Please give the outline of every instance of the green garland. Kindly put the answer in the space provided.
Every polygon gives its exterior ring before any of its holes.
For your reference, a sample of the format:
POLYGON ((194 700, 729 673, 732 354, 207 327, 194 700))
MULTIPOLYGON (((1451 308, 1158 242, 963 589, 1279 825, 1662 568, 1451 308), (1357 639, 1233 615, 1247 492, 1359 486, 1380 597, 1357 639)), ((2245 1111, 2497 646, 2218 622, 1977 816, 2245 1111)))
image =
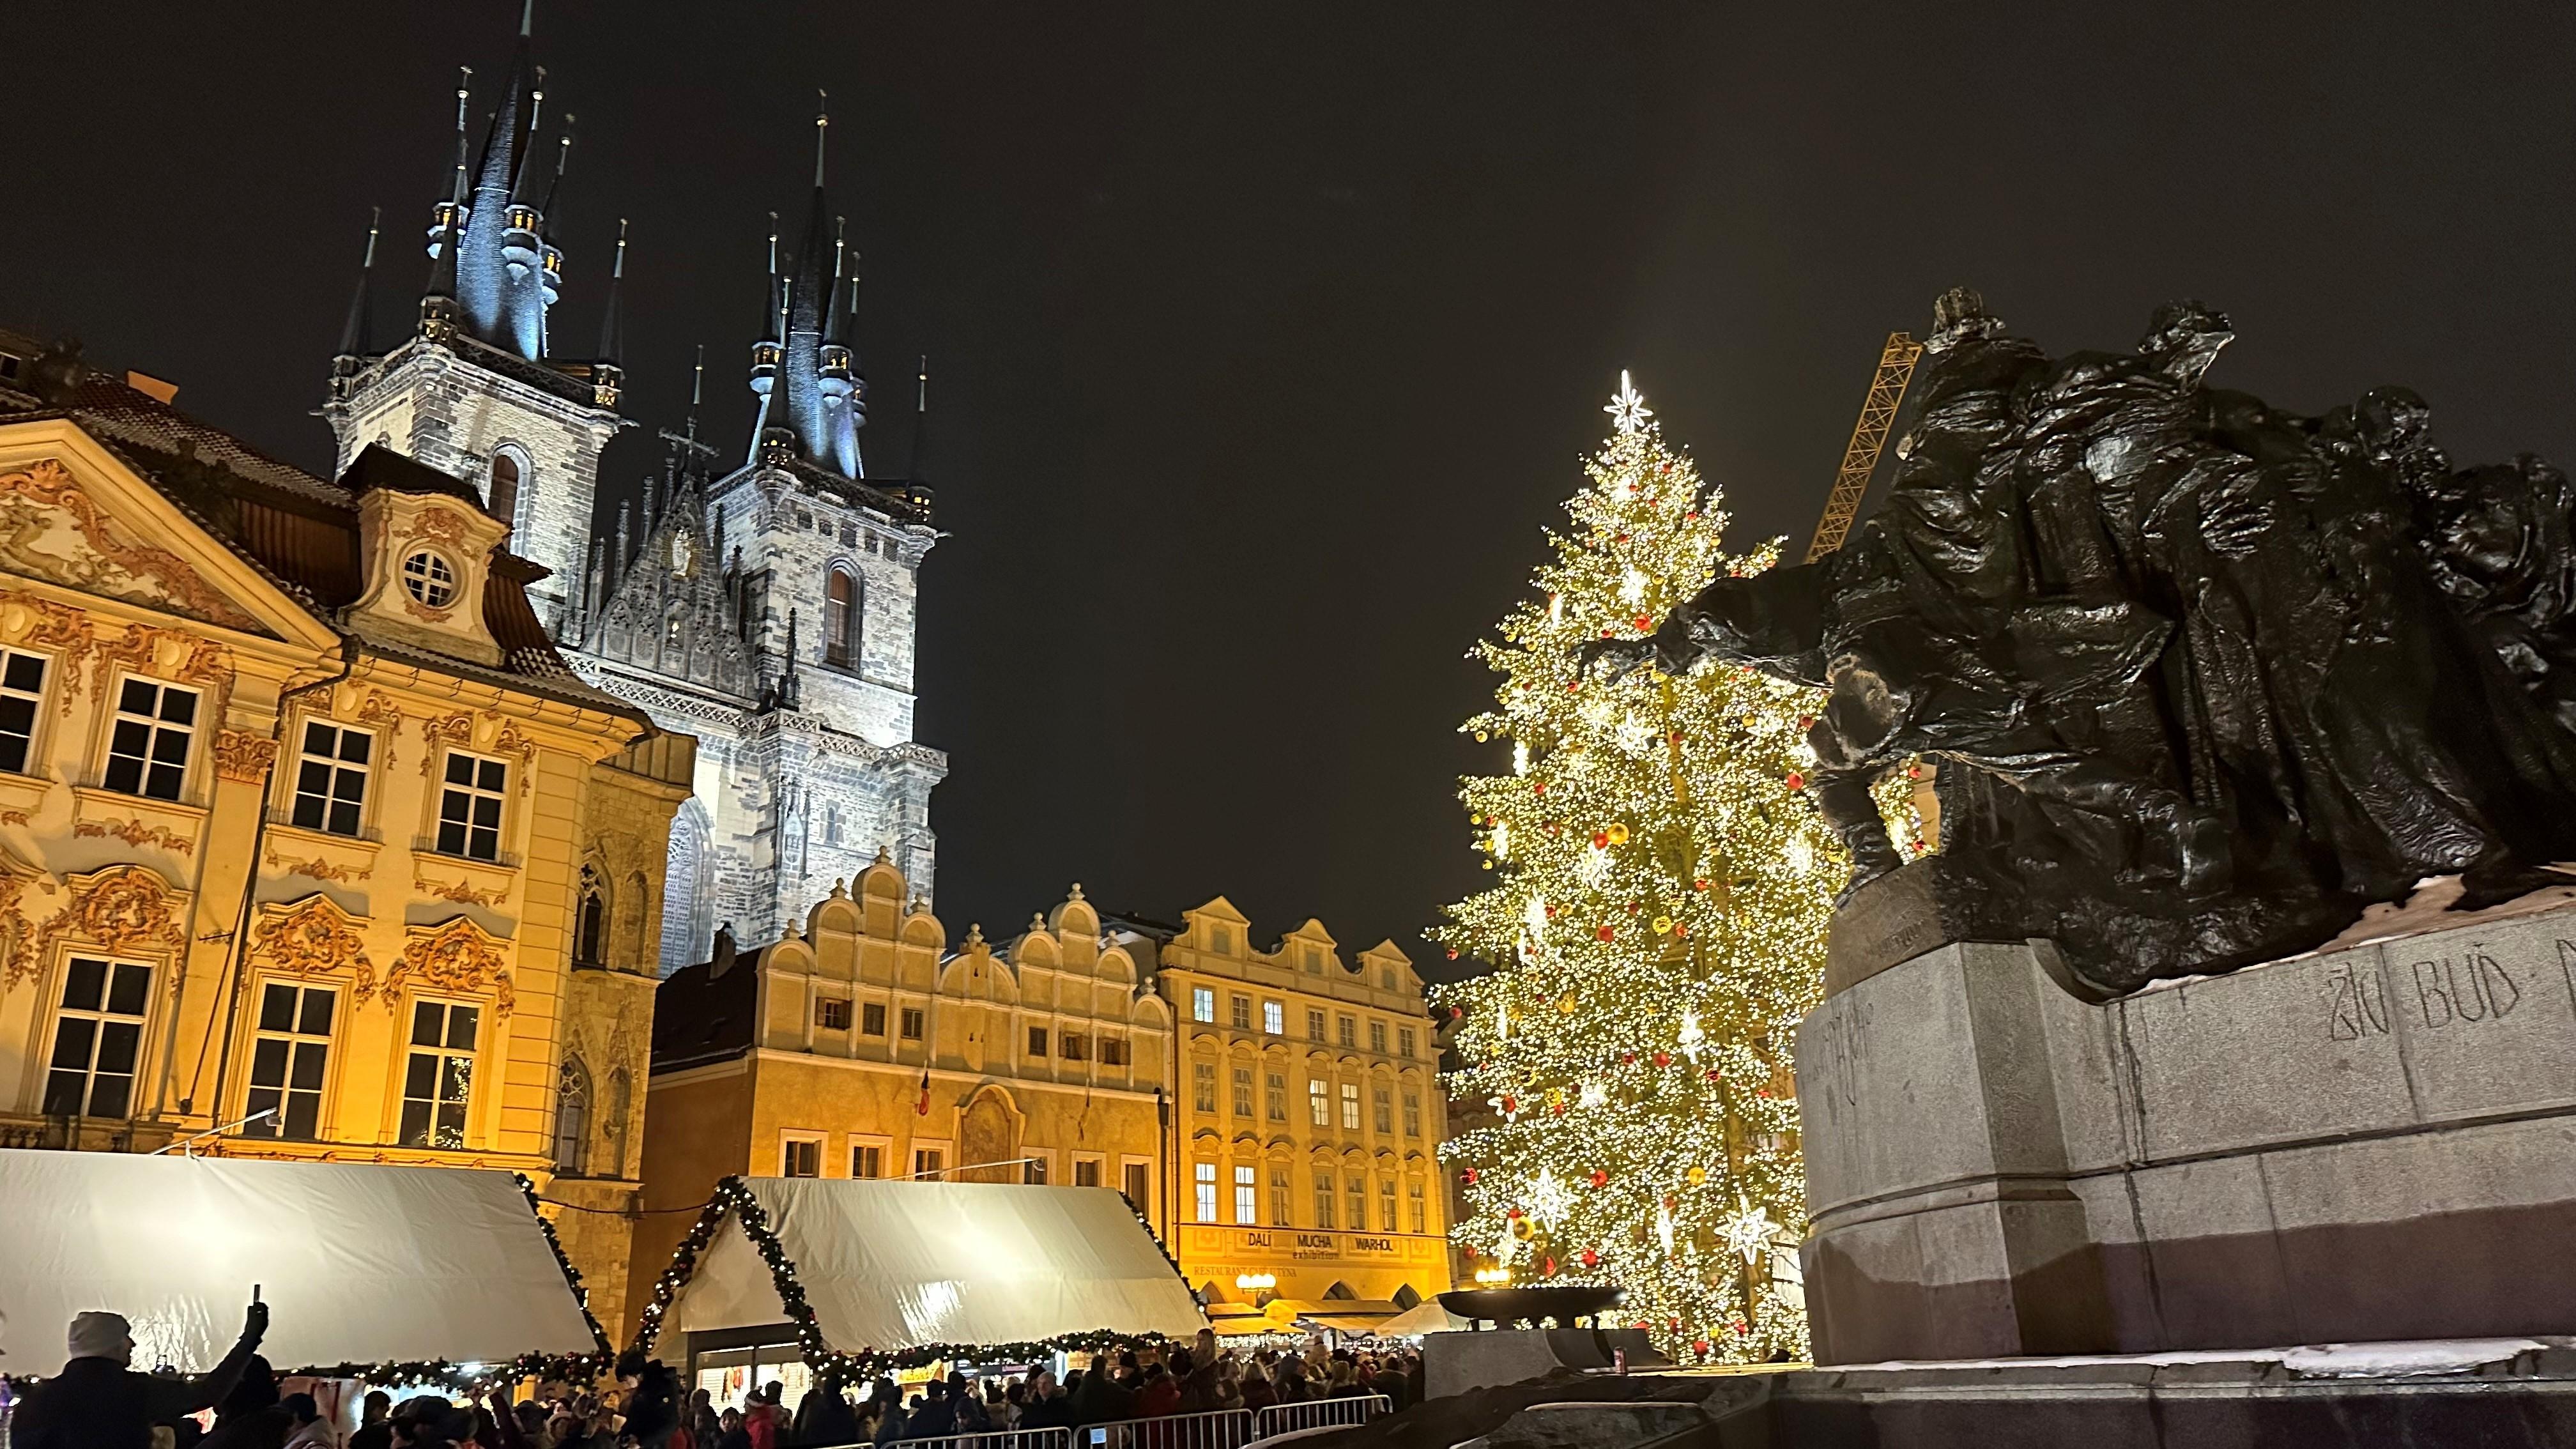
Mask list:
MULTIPOLYGON (((737 1222, 769 1268, 786 1317, 797 1336, 800 1355, 819 1382, 859 1383, 891 1370, 915 1368, 943 1360, 1011 1361, 1037 1358, 1061 1351, 1099 1351, 1140 1343, 1161 1345, 1172 1341, 1160 1333, 1128 1334, 1105 1329, 1075 1332, 1040 1341, 1005 1343, 935 1343, 888 1351, 869 1349, 852 1352, 834 1349, 825 1340, 797 1274, 796 1265, 773 1231, 743 1176, 733 1175, 719 1180, 708 1203, 657 1280, 651 1300, 641 1311, 633 1352, 649 1355, 680 1289, 692 1278, 698 1261, 728 1216, 737 1222)), ((1156 1237, 1157 1247, 1179 1277, 1179 1267, 1156 1237)), ((1152 1237, 1150 1222, 1138 1211, 1137 1218, 1152 1237)))

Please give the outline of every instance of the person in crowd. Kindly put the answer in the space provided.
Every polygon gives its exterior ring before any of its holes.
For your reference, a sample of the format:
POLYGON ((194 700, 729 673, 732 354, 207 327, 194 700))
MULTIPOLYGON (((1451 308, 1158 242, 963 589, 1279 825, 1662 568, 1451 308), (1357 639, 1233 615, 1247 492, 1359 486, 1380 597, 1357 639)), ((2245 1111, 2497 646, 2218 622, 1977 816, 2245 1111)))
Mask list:
POLYGON ((904 1436, 907 1440, 915 1440, 950 1437, 958 1432, 955 1407, 950 1401, 949 1384, 945 1380, 933 1378, 927 1385, 924 1401, 909 1417, 904 1436))
POLYGON ((10 1428, 14 1449, 150 1449, 153 1425, 171 1422, 220 1402, 235 1388, 250 1363, 269 1322, 267 1305, 255 1302, 247 1309, 243 1334, 210 1373, 194 1379, 160 1378, 129 1369, 134 1345, 127 1320, 113 1312, 93 1311, 77 1314, 67 1329, 67 1360, 60 1372, 32 1389, 15 1411, 10 1428))
POLYGON ((1119 1366, 1117 1359, 1107 1352, 1094 1353, 1089 1371, 1079 1389, 1073 1392, 1070 1403, 1071 1423, 1076 1428, 1133 1418, 1133 1394, 1113 1377, 1119 1366))
POLYGON ((1240 1407, 1256 1414, 1280 1401, 1278 1393, 1261 1362, 1256 1359, 1242 1367, 1238 1380, 1240 1407))
POLYGON ((785 1427, 783 1411, 780 1402, 784 1395, 784 1384, 773 1380, 749 1396, 749 1401, 743 1413, 743 1427, 753 1449, 779 1449, 785 1427))
POLYGON ((740 1410, 728 1406, 722 1412, 719 1419, 719 1433, 716 1443, 718 1449, 751 1449, 751 1439, 744 1425, 744 1416, 740 1410))
POLYGON ((625 1389, 622 1414, 622 1432, 632 1435, 643 1449, 667 1449, 672 1433, 679 1427, 680 1387, 673 1372, 657 1359, 648 1359, 639 1350, 629 1349, 616 1364, 617 1377, 625 1389))
POLYGON ((241 1376, 217 1408, 215 1429, 199 1443, 221 1449, 280 1449, 293 1427, 291 1418, 280 1404, 280 1395, 273 1371, 265 1359, 254 1353, 241 1376))
POLYGON ((862 1441, 857 1419, 836 1381, 824 1380, 808 1391, 800 1401, 792 1427, 792 1443, 813 1446, 848 1446, 862 1441))
POLYGON ((292 1427, 284 1442, 285 1449, 339 1449, 339 1438, 333 1425, 323 1415, 313 1394, 299 1392, 282 1398, 281 1405, 290 1417, 292 1427))
POLYGON ((1222 1407, 1220 1354, 1213 1330, 1201 1329, 1190 1349, 1173 1354, 1171 1371, 1179 1383, 1179 1413, 1210 1412, 1222 1407))
POLYGON ((1346 1398, 1363 1396, 1367 1391, 1359 1384, 1354 1364, 1348 1358, 1331 1362, 1328 1372, 1328 1388, 1326 1396, 1332 1398, 1346 1398))
POLYGON ((903 1438, 906 1422, 899 1391, 891 1378, 882 1375, 871 1382, 866 1399, 866 1413, 873 1421, 872 1443, 879 1445, 893 1444, 903 1438))
POLYGON ((1161 1362, 1144 1366, 1142 1373, 1142 1384, 1135 1396, 1130 1416, 1136 1418, 1154 1418, 1167 1417, 1178 1412, 1181 1398, 1179 1383, 1161 1362))
POLYGON ((348 1438, 347 1449, 388 1449, 393 1431, 388 1421, 391 1408, 391 1397, 382 1390, 370 1390, 362 1399, 360 1425, 348 1438))

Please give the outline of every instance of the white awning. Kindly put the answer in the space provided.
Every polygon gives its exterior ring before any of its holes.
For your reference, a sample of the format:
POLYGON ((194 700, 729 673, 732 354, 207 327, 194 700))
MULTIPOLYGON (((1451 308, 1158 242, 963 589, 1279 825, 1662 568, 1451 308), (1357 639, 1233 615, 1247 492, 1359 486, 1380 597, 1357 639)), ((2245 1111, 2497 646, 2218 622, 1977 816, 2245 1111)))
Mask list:
MULTIPOLYGON (((791 1264, 827 1345, 836 1352, 896 1352, 938 1344, 991 1345, 1038 1343, 1091 1331, 1186 1338, 1207 1324, 1188 1287, 1122 1196, 1110 1189, 857 1179, 751 1178, 744 1182, 791 1264)), ((668 1329, 691 1332, 772 1325, 786 1320, 771 1268, 730 1215, 705 1248, 665 1321, 668 1329)))
POLYGON ((1412 1337, 1437 1332, 1466 1330, 1472 1326, 1470 1321, 1452 1314, 1434 1296, 1425 1298, 1414 1307, 1378 1323, 1370 1331, 1382 1336, 1412 1337))
POLYGON ((0 1375, 43 1376, 60 1371, 69 1319, 84 1310, 117 1311, 133 1325, 136 1368, 168 1364, 192 1373, 209 1369, 234 1345, 255 1284, 273 1321, 260 1351, 281 1371, 354 1363, 505 1362, 523 1354, 576 1355, 599 1351, 592 1329, 516 1179, 494 1171, 0 1149, 0 1375))

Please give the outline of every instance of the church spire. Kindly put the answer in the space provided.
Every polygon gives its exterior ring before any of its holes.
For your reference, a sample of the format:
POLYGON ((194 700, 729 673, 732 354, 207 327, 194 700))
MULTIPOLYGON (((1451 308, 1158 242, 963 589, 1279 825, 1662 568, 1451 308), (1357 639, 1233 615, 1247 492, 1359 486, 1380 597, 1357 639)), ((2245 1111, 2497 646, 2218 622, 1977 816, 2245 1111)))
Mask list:
POLYGON ((457 251, 466 215, 467 161, 467 115, 470 96, 471 67, 459 66, 458 73, 454 160, 450 196, 435 211, 435 221, 430 233, 433 267, 422 305, 422 334, 435 340, 445 336, 456 324, 458 277, 457 251))
POLYGON ((929 423, 927 396, 927 357, 923 353, 919 366, 915 430, 912 438, 911 457, 907 481, 918 485, 926 482, 926 446, 929 423))
POLYGON ((371 286, 372 270, 381 224, 381 206, 371 208, 371 218, 360 275, 349 306, 335 359, 352 363, 372 353, 371 305, 371 286))
POLYGON ((628 242, 628 220, 620 218, 613 266, 592 373, 595 400, 600 407, 614 407, 622 380, 622 318, 621 299, 623 270, 628 242))
POLYGON ((825 186, 827 171, 828 95, 818 92, 813 190, 800 243, 781 268, 773 252, 773 275, 783 288, 776 298, 783 314, 778 329, 756 354, 753 388, 763 397, 762 420, 755 441, 755 457, 767 439, 848 478, 860 477, 856 432, 864 386, 845 341, 838 309, 841 277, 850 257, 841 220, 831 210, 825 186))
POLYGON ((541 213, 549 217, 556 217, 556 196, 567 168, 576 118, 572 114, 566 113, 555 162, 540 209, 541 213))
POLYGON ((478 339, 536 362, 546 358, 546 311, 556 299, 561 255, 543 236, 543 215, 525 196, 533 184, 529 159, 542 109, 545 72, 532 61, 533 0, 526 0, 511 65, 495 105, 461 218, 447 218, 443 229, 453 234, 453 297, 465 329, 478 339))

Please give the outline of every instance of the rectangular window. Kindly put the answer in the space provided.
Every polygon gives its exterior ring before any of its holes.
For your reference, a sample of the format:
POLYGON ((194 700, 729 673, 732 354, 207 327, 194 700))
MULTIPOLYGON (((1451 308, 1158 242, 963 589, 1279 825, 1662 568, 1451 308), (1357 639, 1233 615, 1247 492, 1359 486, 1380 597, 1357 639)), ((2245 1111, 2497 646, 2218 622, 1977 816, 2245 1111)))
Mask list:
POLYGON ((1084 1033, 1064 1032, 1059 1037, 1058 1045, 1060 1058, 1065 1061, 1084 1061, 1090 1059, 1090 1040, 1084 1033))
POLYGON ((1361 1127, 1360 1089, 1356 1083, 1340 1083, 1341 1121, 1343 1129, 1350 1132, 1358 1132, 1361 1127))
POLYGON ((1123 1168, 1124 1194, 1138 1210, 1149 1210, 1151 1202, 1151 1166, 1143 1162, 1129 1162, 1123 1168))
POLYGON ((1103 1036, 1099 1041, 1099 1060, 1103 1065, 1118 1066, 1128 1064, 1128 1044, 1125 1038, 1103 1036))
POLYGON ((1408 1137, 1420 1137, 1422 1128, 1421 1098, 1419 1092, 1407 1091, 1403 1097, 1404 1119, 1404 1134, 1408 1137))
POLYGON ((1320 1043, 1326 1041, 1326 1013, 1319 1009, 1309 1009, 1306 1014, 1307 1034, 1309 1040, 1320 1043))
POLYGON ((1287 1167, 1274 1165, 1270 1170, 1270 1196, 1271 1226, 1292 1227, 1291 1214, 1292 1191, 1287 1167))
POLYGON ((1215 1020, 1215 993, 1212 988, 1200 987, 1192 989, 1193 1017, 1196 1021, 1212 1024, 1215 1020))
POLYGON ((851 1151, 851 1177, 859 1179, 874 1179, 883 1176, 883 1161, 884 1147, 876 1144, 853 1144, 851 1151))
POLYGON ((44 1114, 122 1119, 130 1115, 144 1022, 150 998, 151 968, 136 964, 73 956, 67 963, 54 1044, 42 1104, 44 1114))
POLYGON ((1372 1114, 1375 1130, 1381 1134, 1391 1134, 1394 1126, 1391 1089, 1383 1087, 1372 1088, 1372 1114))
POLYGON ((1393 1233, 1398 1231, 1398 1219, 1396 1185, 1392 1178, 1385 1178, 1379 1182, 1380 1227, 1383 1232, 1393 1233))
POLYGON ((499 858, 500 829, 508 767, 504 761, 451 751, 447 754, 436 849, 442 853, 488 861, 499 858))
POLYGON ((336 991, 325 987, 304 987, 274 982, 264 985, 251 1066, 251 1085, 244 1110, 246 1116, 269 1110, 270 1118, 244 1124, 244 1134, 310 1141, 318 1137, 319 1113, 336 1007, 336 991))
POLYGON ((1235 1165, 1234 1170, 1234 1220, 1238 1225, 1259 1225, 1256 1168, 1250 1165, 1235 1165))
POLYGON ((1334 1177, 1329 1171, 1317 1170, 1313 1179, 1316 1220, 1315 1226, 1322 1229, 1334 1228, 1337 1216, 1334 1177))
POLYGON ((923 1040, 925 1029, 925 1012, 923 1008, 902 1008, 900 1015, 901 1039, 916 1041, 923 1040))
POLYGON ((934 1181, 944 1178, 944 1148, 926 1147, 916 1149, 913 1155, 913 1178, 917 1180, 934 1181))
POLYGON ((180 799, 193 740, 198 695, 193 689, 130 678, 123 681, 110 741, 110 749, 103 784, 107 790, 165 800, 180 799))
POLYGON ((0 651, 0 772, 26 773, 42 700, 47 661, 44 656, 14 650, 0 651))
POLYGON ((1329 1087, 1323 1080, 1310 1079, 1308 1086, 1311 1125, 1316 1128, 1328 1128, 1330 1123, 1329 1087))
POLYGON ((826 1029, 847 1031, 851 1022, 851 1001, 840 998, 822 998, 817 1001, 817 1025, 826 1029))
POLYGON ((1426 1205, 1423 1185, 1418 1181, 1408 1183, 1407 1191, 1410 1231, 1416 1234, 1427 1233, 1426 1205))
POLYGON ((1250 997, 1236 993, 1230 999, 1230 1023, 1233 1028, 1239 1030, 1249 1030, 1252 1025, 1252 1002, 1250 997))
POLYGON ((1272 1072, 1266 1074, 1265 1089, 1266 1118, 1271 1121, 1284 1123, 1287 1119, 1287 1095, 1286 1078, 1283 1073, 1272 1072))
POLYGON ((305 727, 292 812, 292 823, 300 828, 353 836, 360 833, 365 792, 371 763, 373 736, 368 732, 312 720, 305 727))
POLYGON ((1212 1062, 1193 1063, 1193 1107, 1199 1113, 1212 1114, 1217 1110, 1216 1095, 1216 1068, 1212 1062))
POLYGON ((782 1142, 781 1177, 820 1177, 822 1140, 818 1137, 787 1138, 782 1142))
POLYGON ((1373 1054, 1385 1055, 1387 1043, 1387 1028, 1383 1021, 1371 1020, 1368 1027, 1369 1049, 1373 1054))
POLYGON ((1101 1185, 1101 1161, 1096 1158, 1077 1160, 1074 1165, 1074 1185, 1078 1187, 1097 1187, 1101 1185))
POLYGON ((861 1016, 863 1035, 883 1037, 886 1027, 886 1008, 884 1003, 862 1003, 861 1016))
POLYGON ((1346 1180, 1348 1211, 1348 1221, 1353 1232, 1365 1232, 1368 1224, 1367 1207, 1367 1185, 1365 1175, 1361 1173, 1351 1173, 1346 1180))
POLYGON ((1219 1221, 1217 1199, 1218 1189, 1216 1164, 1209 1162, 1194 1163, 1196 1221, 1212 1224, 1219 1221))
POLYGON ((1045 1027, 1033 1026, 1028 1029, 1028 1055, 1032 1057, 1044 1057, 1048 1055, 1049 1047, 1048 1039, 1050 1031, 1045 1027))
POLYGON ((470 1105, 479 1008, 424 1000, 416 1003, 407 1063, 399 1142, 403 1145, 454 1149, 463 1148, 470 1105))
POLYGON ((1415 1029, 1408 1027, 1398 1028, 1398 1055, 1409 1059, 1415 1055, 1415 1029))
POLYGON ((1254 1113, 1254 1081, 1252 1068, 1238 1067, 1232 1070, 1232 1096, 1233 1116, 1240 1118, 1250 1118, 1254 1113))
POLYGON ((1356 1021, 1354 1017, 1347 1015, 1338 1016, 1336 1023, 1338 1044, 1345 1048, 1357 1048, 1356 1021))
POLYGON ((1277 1001, 1263 1001, 1262 1006, 1263 1029, 1267 1034, 1275 1036, 1284 1035, 1284 1004, 1277 1001))
POLYGON ((1046 1185, 1049 1180, 1049 1168, 1047 1160, 1042 1156, 1031 1155, 1023 1164, 1024 1171, 1023 1180, 1025 1185, 1046 1185))
POLYGON ((1310 946, 1302 950, 1302 965, 1306 974, 1319 975, 1324 974, 1324 953, 1321 948, 1310 946))

